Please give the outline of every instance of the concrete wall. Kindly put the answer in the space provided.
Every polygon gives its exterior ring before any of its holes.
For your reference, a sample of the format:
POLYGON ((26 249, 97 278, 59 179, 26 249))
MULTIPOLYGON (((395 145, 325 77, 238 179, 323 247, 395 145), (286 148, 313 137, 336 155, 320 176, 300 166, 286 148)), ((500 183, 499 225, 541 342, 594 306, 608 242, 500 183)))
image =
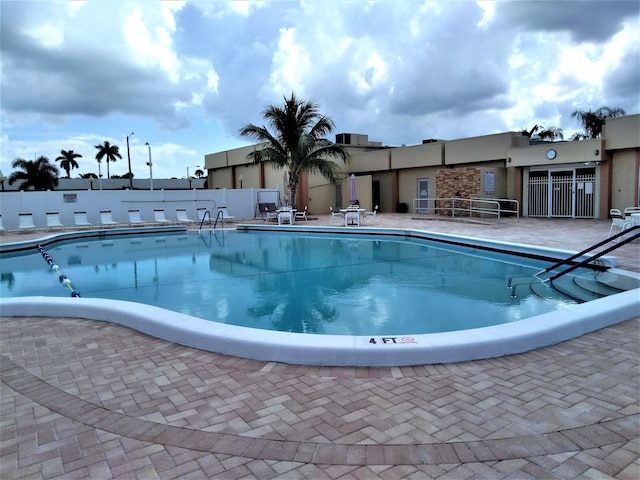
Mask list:
POLYGON ((605 161, 606 157, 603 146, 603 141, 599 139, 569 142, 549 142, 541 144, 518 148, 512 148, 507 150, 507 167, 544 166, 552 167, 558 164, 593 162, 605 161), (550 159, 546 154, 552 149, 556 151, 556 156, 550 159))
POLYGON ((258 195, 262 202, 277 202, 277 191, 265 189, 221 190, 195 190, 171 191, 164 190, 144 191, 100 191, 94 190, 33 192, 0 192, 0 212, 5 230, 16 230, 18 226, 18 213, 28 212, 33 214, 34 224, 40 228, 46 227, 46 211, 59 211, 62 224, 70 227, 74 225, 74 211, 86 211, 89 222, 98 225, 100 221, 100 209, 111 209, 115 222, 128 223, 128 209, 139 209, 142 220, 153 222, 153 208, 164 208, 167 219, 176 220, 176 208, 185 208, 189 217, 196 219, 196 208, 207 208, 215 216, 217 207, 225 205, 229 215, 241 219, 254 218, 258 195))
POLYGON ((640 114, 608 119, 603 129, 603 136, 606 140, 606 150, 612 150, 634 148, 640 148, 640 114))

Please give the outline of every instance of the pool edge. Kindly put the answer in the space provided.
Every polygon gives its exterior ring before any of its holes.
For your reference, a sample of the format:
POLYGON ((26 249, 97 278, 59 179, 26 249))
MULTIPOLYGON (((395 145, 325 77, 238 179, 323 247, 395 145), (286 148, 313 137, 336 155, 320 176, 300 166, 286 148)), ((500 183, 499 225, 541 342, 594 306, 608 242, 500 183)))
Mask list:
POLYGON ((165 340, 206 351, 256 360, 320 366, 385 367, 448 363, 486 359, 525 352, 556 344, 640 316, 640 288, 538 316, 506 324, 462 331, 415 335, 361 336, 302 334, 261 330, 212 322, 152 306, 123 301, 89 298, 17 297, 0 302, 0 317, 64 317, 103 321, 120 325, 165 340))

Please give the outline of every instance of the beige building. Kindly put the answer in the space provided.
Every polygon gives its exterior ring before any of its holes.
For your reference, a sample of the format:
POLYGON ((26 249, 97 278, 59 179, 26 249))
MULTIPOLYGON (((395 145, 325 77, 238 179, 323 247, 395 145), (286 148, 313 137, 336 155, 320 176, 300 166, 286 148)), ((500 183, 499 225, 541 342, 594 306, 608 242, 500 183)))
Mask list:
MULTIPOLYGON (((297 206, 307 205, 311 213, 327 213, 330 207, 342 207, 348 204, 350 174, 356 175, 356 188, 360 205, 369 210, 378 204, 380 212, 409 211, 415 213, 445 213, 452 202, 464 206, 474 199, 486 199, 485 205, 500 203, 502 209, 519 209, 521 216, 585 218, 607 218, 610 207, 621 209, 639 204, 640 166, 640 114, 608 119, 601 139, 566 142, 545 142, 532 140, 518 132, 511 132, 453 140, 426 140, 420 145, 389 147, 369 140, 367 135, 342 133, 336 136, 336 141, 348 150, 351 159, 342 166, 342 181, 333 185, 319 175, 309 175, 301 179, 297 194, 297 206)), ((205 160, 209 188, 279 188, 284 196, 287 173, 264 164, 254 164, 247 160, 247 154, 260 145, 255 145, 206 155, 205 160)))

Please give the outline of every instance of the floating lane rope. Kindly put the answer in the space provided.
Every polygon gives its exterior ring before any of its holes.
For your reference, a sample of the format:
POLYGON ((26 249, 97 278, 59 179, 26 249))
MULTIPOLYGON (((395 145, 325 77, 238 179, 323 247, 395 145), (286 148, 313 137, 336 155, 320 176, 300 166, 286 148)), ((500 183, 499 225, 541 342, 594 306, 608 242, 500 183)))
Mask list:
POLYGON ((38 249, 45 260, 50 266, 52 271, 55 271, 58 276, 59 280, 61 284, 69 289, 71 293, 71 297, 81 297, 80 293, 76 290, 74 288, 69 278, 60 271, 60 267, 56 264, 52 257, 38 244, 38 249))

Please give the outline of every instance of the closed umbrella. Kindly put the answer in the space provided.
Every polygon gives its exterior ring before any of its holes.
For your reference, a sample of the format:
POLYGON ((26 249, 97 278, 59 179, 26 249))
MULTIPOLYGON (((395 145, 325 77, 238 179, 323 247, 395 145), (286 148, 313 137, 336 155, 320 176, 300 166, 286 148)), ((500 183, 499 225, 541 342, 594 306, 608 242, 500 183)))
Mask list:
POLYGON ((356 189, 356 178, 354 174, 352 174, 350 178, 350 187, 349 200, 350 204, 354 204, 358 202, 358 199, 356 189))

